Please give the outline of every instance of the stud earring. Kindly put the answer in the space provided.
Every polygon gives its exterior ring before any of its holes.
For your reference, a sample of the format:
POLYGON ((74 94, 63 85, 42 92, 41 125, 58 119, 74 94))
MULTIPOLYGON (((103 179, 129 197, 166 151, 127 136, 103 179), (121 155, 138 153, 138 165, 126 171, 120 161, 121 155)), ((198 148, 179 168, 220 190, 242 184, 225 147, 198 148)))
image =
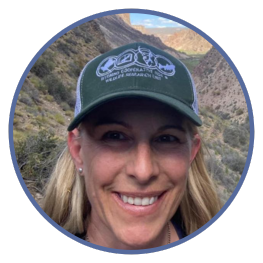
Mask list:
POLYGON ((82 174, 83 170, 84 169, 80 168, 78 170, 80 176, 82 174))

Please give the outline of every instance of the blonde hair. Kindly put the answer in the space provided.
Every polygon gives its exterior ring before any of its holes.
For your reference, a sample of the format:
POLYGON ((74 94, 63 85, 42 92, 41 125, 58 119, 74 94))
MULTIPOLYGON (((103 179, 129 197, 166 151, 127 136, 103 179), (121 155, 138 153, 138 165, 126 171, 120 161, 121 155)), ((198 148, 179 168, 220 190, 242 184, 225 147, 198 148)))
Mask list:
MULTIPOLYGON (((71 233, 76 235, 85 232, 87 225, 87 219, 91 209, 90 204, 85 191, 85 186, 83 177, 78 174, 75 167, 72 158, 66 146, 59 159, 47 185, 42 207, 46 214, 54 220, 58 224, 71 233)), ((212 180, 207 171, 205 165, 202 145, 191 165, 190 169, 185 193, 179 208, 180 215, 186 234, 189 235, 201 227, 214 217, 220 209, 221 205, 212 180)), ((192 128, 195 133, 199 133, 196 127, 192 128)))

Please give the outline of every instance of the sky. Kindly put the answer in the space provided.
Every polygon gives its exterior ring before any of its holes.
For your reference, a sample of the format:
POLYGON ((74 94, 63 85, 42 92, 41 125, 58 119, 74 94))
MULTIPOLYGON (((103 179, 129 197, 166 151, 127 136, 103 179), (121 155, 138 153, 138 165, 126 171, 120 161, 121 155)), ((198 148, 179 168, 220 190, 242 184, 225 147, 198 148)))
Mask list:
POLYGON ((186 27, 176 22, 162 17, 145 14, 142 14, 130 13, 130 18, 132 26, 133 25, 142 25, 146 27, 147 28, 154 28, 173 27, 186 27))

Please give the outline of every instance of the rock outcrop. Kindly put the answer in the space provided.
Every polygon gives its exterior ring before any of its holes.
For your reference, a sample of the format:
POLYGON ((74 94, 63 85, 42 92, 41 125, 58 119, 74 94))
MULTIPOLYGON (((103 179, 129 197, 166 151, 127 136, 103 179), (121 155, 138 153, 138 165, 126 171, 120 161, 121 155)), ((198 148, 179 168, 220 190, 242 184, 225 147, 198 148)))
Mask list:
POLYGON ((221 54, 213 47, 205 56, 203 59, 195 69, 193 73, 193 77, 197 88, 198 93, 199 103, 202 106, 206 106, 212 108, 218 112, 222 112, 229 115, 234 120, 243 122, 247 114, 247 107, 244 95, 239 82, 235 74, 227 62, 221 54))
POLYGON ((95 19, 95 20, 99 25, 105 37, 107 42, 111 47, 111 48, 115 48, 123 45, 135 42, 143 42, 151 45, 163 50, 177 58, 182 59, 187 58, 188 56, 177 51, 172 48, 165 45, 159 38, 152 35, 147 35, 143 34, 139 31, 130 26, 125 22, 123 20, 120 16, 115 15, 111 15, 95 19))

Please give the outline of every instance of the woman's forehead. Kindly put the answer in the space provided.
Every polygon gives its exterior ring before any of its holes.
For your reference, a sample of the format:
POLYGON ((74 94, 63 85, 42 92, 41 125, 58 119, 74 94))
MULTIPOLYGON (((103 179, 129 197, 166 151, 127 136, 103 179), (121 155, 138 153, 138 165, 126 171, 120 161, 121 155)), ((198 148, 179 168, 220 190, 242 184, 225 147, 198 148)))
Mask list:
POLYGON ((109 102, 101 106, 95 110, 91 113, 87 117, 88 122, 96 123, 105 120, 109 120, 124 121, 128 123, 134 123, 144 121, 147 123, 166 124, 167 122, 173 124, 183 124, 185 118, 182 115, 172 108, 162 103, 151 99, 141 98, 128 98, 124 99, 121 99, 109 102))

